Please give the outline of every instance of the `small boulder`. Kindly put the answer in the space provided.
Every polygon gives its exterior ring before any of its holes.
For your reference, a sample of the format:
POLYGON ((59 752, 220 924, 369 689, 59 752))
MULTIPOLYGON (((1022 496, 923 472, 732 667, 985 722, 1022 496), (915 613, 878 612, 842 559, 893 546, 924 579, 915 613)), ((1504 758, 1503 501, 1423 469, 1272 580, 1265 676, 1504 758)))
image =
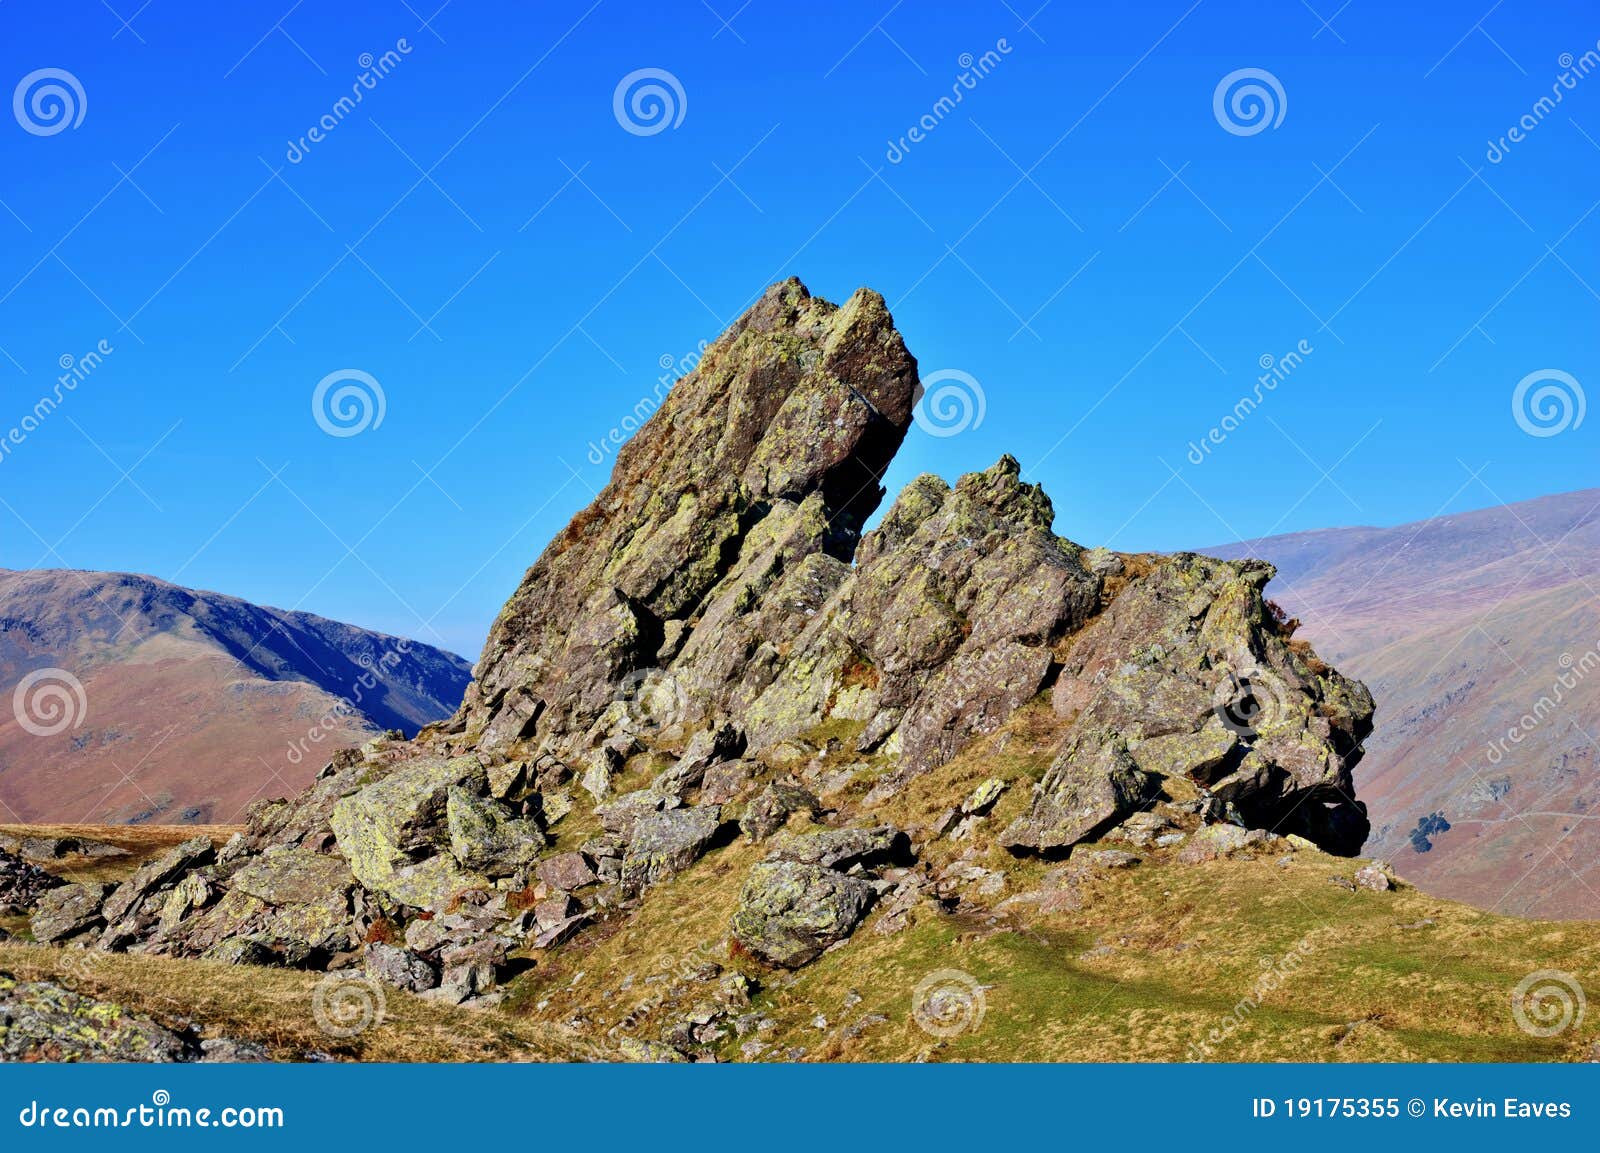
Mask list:
POLYGON ((552 889, 570 893, 596 882, 598 878, 582 853, 568 852, 555 855, 539 862, 534 871, 538 878, 552 889))
POLYGON ((102 910, 107 898, 116 886, 95 881, 53 888, 41 896, 30 919, 30 928, 35 941, 44 944, 64 942, 88 931, 101 929, 105 923, 102 910))
POLYGON ((775 965, 794 969, 811 962, 831 945, 848 937, 869 909, 877 892, 870 882, 820 866, 792 861, 766 861, 751 868, 730 925, 735 939, 752 954, 775 965))
POLYGON ((912 859, 908 834, 890 826, 832 829, 786 837, 776 842, 767 859, 771 861, 787 861, 814 865, 846 872, 858 864, 867 867, 907 863, 912 859))
POLYGON ((498 801, 482 799, 458 786, 451 786, 447 793, 446 823, 452 854, 463 867, 491 878, 510 875, 532 863, 547 844, 543 834, 533 822, 515 817, 498 801))
POLYGON ((1370 890, 1379 892, 1388 891, 1395 887, 1394 879, 1382 865, 1372 864, 1362 868, 1354 874, 1354 880, 1357 885, 1370 890))
POLYGON ((824 812, 821 801, 811 792, 793 781, 774 781, 765 786, 749 803, 740 822, 741 831, 754 842, 764 840, 783 828, 793 813, 805 811, 815 820, 824 812))
POLYGON ((687 868, 702 854, 715 836, 720 824, 720 808, 715 805, 647 814, 637 821, 622 864, 621 881, 624 890, 635 893, 650 885, 687 868))
POLYGON ((191 1060, 195 1055, 186 1039, 149 1018, 109 1002, 88 997, 48 982, 18 982, 11 974, 0 972, 0 1061, 94 1062, 173 1062, 191 1060))
POLYGON ((385 943, 374 943, 364 947, 363 968, 368 976, 400 989, 417 992, 432 988, 439 984, 439 974, 429 962, 408 949, 385 943))
POLYGON ((960 807, 960 811, 963 816, 983 816, 989 812, 1008 788, 1007 782, 998 778, 989 778, 976 787, 960 807))

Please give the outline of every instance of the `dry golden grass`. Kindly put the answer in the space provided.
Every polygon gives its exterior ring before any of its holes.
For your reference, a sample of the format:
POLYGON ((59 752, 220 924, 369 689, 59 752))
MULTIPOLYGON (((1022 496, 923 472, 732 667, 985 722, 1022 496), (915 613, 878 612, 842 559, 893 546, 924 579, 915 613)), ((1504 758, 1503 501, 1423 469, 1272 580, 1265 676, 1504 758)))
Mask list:
POLYGON ((313 1013, 313 993, 326 974, 131 955, 113 955, 5 942, 0 945, 0 968, 21 980, 53 980, 83 994, 113 1002, 171 1025, 197 1021, 206 1036, 224 1036, 261 1042, 277 1059, 298 1060, 315 1051, 340 1059, 387 1062, 565 1061, 586 1059, 590 1053, 554 1028, 499 1012, 435 1005, 393 989, 385 991, 383 1022, 347 1040, 329 1036, 320 1029, 313 1013))
POLYGON ((118 881, 129 875, 141 864, 172 846, 201 835, 208 836, 218 848, 243 827, 235 825, 182 825, 178 826, 144 825, 10 824, 0 824, 0 834, 17 837, 66 838, 103 842, 123 849, 126 855, 113 857, 69 855, 56 860, 36 862, 49 871, 74 881, 118 881))

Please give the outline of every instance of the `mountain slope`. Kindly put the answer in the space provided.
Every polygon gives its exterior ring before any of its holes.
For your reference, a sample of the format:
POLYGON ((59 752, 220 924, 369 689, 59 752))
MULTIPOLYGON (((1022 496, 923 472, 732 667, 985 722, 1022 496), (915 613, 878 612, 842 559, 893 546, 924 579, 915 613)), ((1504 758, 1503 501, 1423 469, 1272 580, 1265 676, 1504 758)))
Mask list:
POLYGON ((1587 490, 1386 529, 1357 528, 1295 534, 1204 550, 1214 556, 1266 558, 1280 568, 1268 592, 1288 612, 1302 619, 1301 635, 1369 685, 1378 704, 1378 724, 1355 780, 1374 824, 1365 852, 1392 860, 1404 875, 1434 892, 1503 912, 1551 917, 1600 917, 1600 783, 1595 738, 1600 735, 1600 490, 1587 490))
POLYGON ((0 799, 12 820, 226 822, 260 792, 293 791, 307 784, 332 750, 394 728, 410 733, 454 710, 471 675, 466 661, 441 650, 302 613, 260 607, 231 596, 189 590, 149 576, 58 570, 0 571, 0 688, 11 708, 0 710, 0 799))

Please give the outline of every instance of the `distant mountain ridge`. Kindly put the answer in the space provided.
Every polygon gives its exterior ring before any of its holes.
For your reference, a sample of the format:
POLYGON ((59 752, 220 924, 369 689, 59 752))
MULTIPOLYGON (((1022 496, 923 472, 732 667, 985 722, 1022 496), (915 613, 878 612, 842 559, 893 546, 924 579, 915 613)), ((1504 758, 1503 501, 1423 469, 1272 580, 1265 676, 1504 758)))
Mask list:
POLYGON ((1368 804, 1374 829, 1365 852, 1393 859, 1400 872, 1435 892, 1499 911, 1531 916, 1600 917, 1600 664, 1600 489, 1589 489, 1388 528, 1341 528, 1260 539, 1200 550, 1221 557, 1261 556, 1280 569, 1266 593, 1303 622, 1300 632, 1344 670, 1365 680, 1378 702, 1377 727, 1355 777, 1359 798, 1368 804))
POLYGON ((262 607, 232 596, 188 589, 151 576, 66 570, 0 570, 0 688, 12 708, 0 711, 0 803, 29 820, 226 820, 257 794, 274 795, 304 787, 333 749, 395 728, 408 733, 453 713, 471 676, 468 662, 444 650, 299 612, 262 607))

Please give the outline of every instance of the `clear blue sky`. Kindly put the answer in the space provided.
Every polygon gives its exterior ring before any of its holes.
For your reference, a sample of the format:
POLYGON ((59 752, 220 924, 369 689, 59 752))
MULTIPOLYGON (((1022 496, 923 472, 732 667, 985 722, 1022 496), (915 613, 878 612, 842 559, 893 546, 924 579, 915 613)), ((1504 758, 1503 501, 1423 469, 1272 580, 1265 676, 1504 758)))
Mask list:
POLYGON ((0 115, 0 439, 55 388, 59 362, 107 343, 114 350, 0 461, 0 565, 134 570, 441 643, 475 658, 492 616, 549 538, 606 480, 588 448, 654 387, 661 365, 714 337, 767 283, 793 274, 835 301, 865 283, 883 292, 925 373, 956 368, 983 388, 983 423, 950 438, 914 431, 888 479, 891 493, 922 470, 953 477, 1011 451, 1055 499, 1058 532, 1087 544, 1159 549, 1342 523, 1387 523, 1595 485, 1600 415, 1555 437, 1528 436, 1511 416, 1511 393, 1528 373, 1553 368, 1595 385, 1600 169, 1600 74, 1583 78, 1495 164, 1485 154, 1600 36, 1592 3, 1521 5, 1187 0, 1130 5, 869 3, 451 3, 432 16, 437 0, 207 6, 152 0, 7 0, 0 8, 0 96, 42 67, 69 71, 85 94, 82 122, 45 135, 0 115), (383 423, 352 437, 327 436, 311 414, 317 383, 341 368, 368 372, 384 391, 383 423), (642 67, 670 71, 686 95, 680 123, 648 136, 624 130, 612 108, 618 81, 642 67), (1245 67, 1269 71, 1286 96, 1281 122, 1248 136, 1223 129, 1212 104, 1219 80, 1245 67), (1255 385, 1259 362, 1304 342, 1314 351, 1198 466, 1188 453, 1255 385), (408 48, 321 140, 288 155, 377 57, 404 39, 408 48), (1007 46, 948 114, 933 111, 974 55, 1007 46), (885 154, 926 114, 936 126, 892 164, 885 154))

